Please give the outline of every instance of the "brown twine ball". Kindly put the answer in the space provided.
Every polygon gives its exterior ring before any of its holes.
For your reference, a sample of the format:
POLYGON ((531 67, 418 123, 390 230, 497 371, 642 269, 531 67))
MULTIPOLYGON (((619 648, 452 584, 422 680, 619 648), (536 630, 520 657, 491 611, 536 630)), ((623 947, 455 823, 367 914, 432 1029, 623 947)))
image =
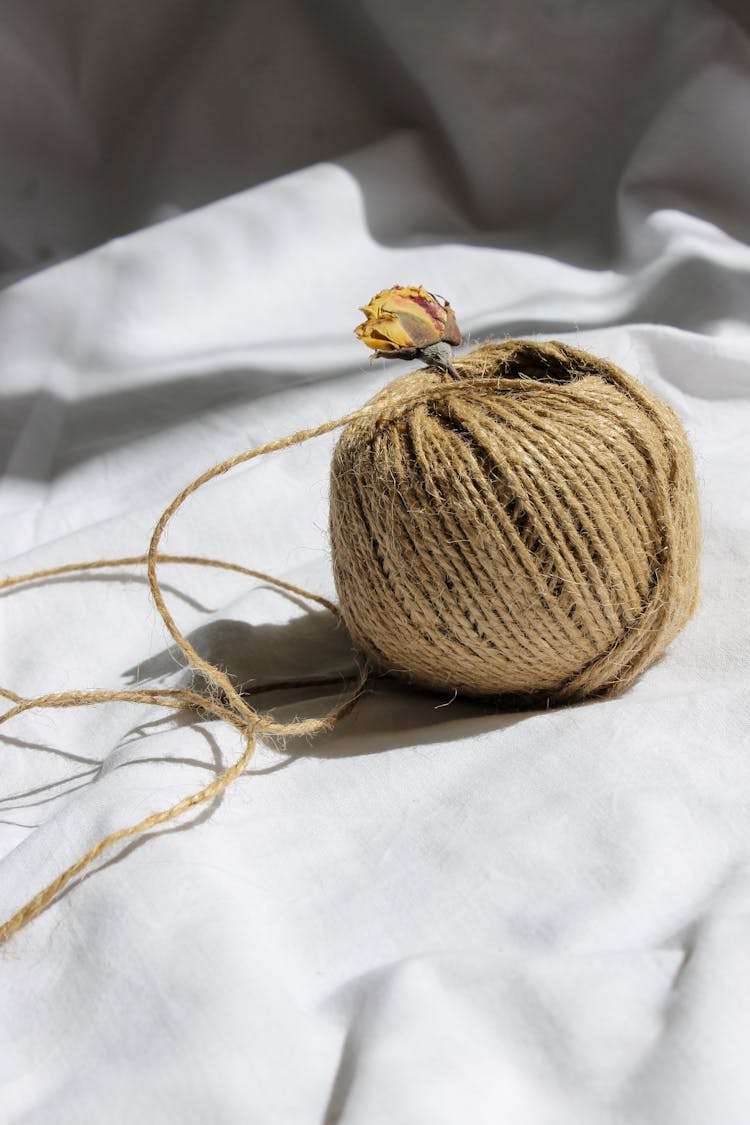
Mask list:
POLYGON ((487 344, 455 362, 458 381, 432 367, 396 379, 371 401, 381 410, 352 420, 337 443, 332 466, 330 527, 335 577, 342 615, 355 644, 377 665, 419 686, 470 695, 558 703, 621 691, 658 657, 692 615, 698 594, 700 531, 696 481, 687 436, 672 409, 633 378, 606 361, 563 344, 512 340, 487 344))

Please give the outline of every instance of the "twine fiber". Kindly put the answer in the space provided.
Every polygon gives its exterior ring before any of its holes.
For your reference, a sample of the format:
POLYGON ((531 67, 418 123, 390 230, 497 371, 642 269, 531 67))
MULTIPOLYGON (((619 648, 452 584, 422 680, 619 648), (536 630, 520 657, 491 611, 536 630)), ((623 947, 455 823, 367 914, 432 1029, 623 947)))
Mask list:
MULTIPOLYGON (((246 771, 259 736, 311 736, 333 728, 361 699, 373 661, 417 683, 480 695, 524 695, 559 702, 624 687, 661 652, 691 614, 697 597, 699 536, 696 490, 689 445, 677 418, 667 406, 614 366, 562 344, 512 341, 485 346, 456 362, 457 381, 434 369, 408 374, 352 413, 240 453, 203 472, 179 493, 160 516, 145 554, 65 564, 0 580, 0 594, 73 574, 145 565, 153 606, 196 677, 194 687, 52 692, 32 697, 3 686, 0 726, 29 711, 124 703, 158 706, 224 722, 238 733, 241 749, 208 785, 94 842, 0 925, 0 945, 40 914, 105 852, 220 797, 246 771), (302 597, 342 617, 364 654, 327 715, 284 723, 252 706, 251 697, 290 685, 255 682, 250 689, 235 684, 225 671, 204 660, 181 631, 165 602, 158 573, 164 565, 226 569, 302 597), (345 427, 332 466, 331 527, 334 567, 341 604, 230 560, 165 554, 160 548, 169 523, 192 494, 241 464, 345 427)), ((295 685, 332 685, 325 677, 313 675, 295 685)))
POLYGON ((553 704, 621 691, 661 654, 694 611, 698 591, 700 534, 697 491, 690 446, 675 412, 633 378, 603 360, 562 344, 512 340, 486 345, 455 362, 459 382, 433 368, 399 377, 371 401, 378 411, 351 422, 338 442, 332 465, 330 523, 335 579, 343 618, 355 643, 373 662, 417 685, 475 696, 516 697, 553 704))

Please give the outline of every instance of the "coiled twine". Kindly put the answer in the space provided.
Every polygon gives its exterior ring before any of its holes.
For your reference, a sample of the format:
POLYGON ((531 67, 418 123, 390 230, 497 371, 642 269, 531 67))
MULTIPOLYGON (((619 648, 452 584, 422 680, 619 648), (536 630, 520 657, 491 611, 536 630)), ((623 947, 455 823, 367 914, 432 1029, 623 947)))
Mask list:
POLYGON ((356 645, 378 666, 419 686, 470 695, 557 703, 620 691, 660 656, 694 611, 698 594, 700 532, 697 491, 690 445, 673 410, 636 380, 608 362, 558 342, 510 341, 488 344, 457 361, 458 382, 437 369, 423 369, 397 379, 371 401, 382 409, 351 422, 336 445, 331 474, 331 536, 334 571, 342 615, 356 645))

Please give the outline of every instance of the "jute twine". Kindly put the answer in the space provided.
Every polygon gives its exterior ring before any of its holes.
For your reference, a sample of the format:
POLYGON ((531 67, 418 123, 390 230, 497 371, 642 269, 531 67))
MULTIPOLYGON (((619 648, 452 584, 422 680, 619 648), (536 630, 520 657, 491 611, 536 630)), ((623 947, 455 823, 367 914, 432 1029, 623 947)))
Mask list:
POLYGON ((511 341, 483 346, 458 362, 459 384, 432 368, 394 381, 372 400, 378 410, 351 423, 339 441, 332 464, 331 533, 336 582, 343 618, 356 645, 377 664, 419 685, 477 696, 521 697, 530 702, 558 703, 620 691, 661 654, 694 610, 698 591, 700 534, 696 483, 688 440, 675 412, 638 382, 609 363, 563 344, 511 341))
MULTIPOLYGON (((242 748, 234 762, 198 791, 100 839, 0 926, 0 944, 15 935, 108 849, 176 819, 219 796, 246 770, 259 735, 310 736, 331 729, 360 699, 373 663, 419 684, 471 694, 561 702, 622 689, 659 655, 692 613, 697 598, 699 539, 697 500, 690 448, 678 419, 666 405, 614 366, 563 344, 511 341, 486 345, 455 363, 458 381, 433 368, 400 378, 362 408, 342 417, 245 451, 209 469, 185 488, 162 513, 144 555, 67 564, 4 579, 0 591, 73 573, 145 565, 153 603, 175 643, 201 678, 202 688, 73 691, 28 697, 0 687, 10 705, 0 717, 0 725, 30 710, 70 708, 117 701, 189 711, 230 724, 241 736, 242 748), (158 573, 164 564, 231 570, 303 597, 342 617, 363 655, 345 693, 326 716, 283 723, 253 707, 248 696, 285 684, 256 684, 252 692, 241 690, 224 671, 203 659, 179 628, 165 603, 158 573), (334 567, 341 607, 312 592, 241 565, 211 558, 165 554, 159 548, 168 524, 190 495, 212 480, 258 457, 346 427, 334 457, 331 481, 331 527, 334 567)), ((295 685, 329 683, 313 675, 295 685)))

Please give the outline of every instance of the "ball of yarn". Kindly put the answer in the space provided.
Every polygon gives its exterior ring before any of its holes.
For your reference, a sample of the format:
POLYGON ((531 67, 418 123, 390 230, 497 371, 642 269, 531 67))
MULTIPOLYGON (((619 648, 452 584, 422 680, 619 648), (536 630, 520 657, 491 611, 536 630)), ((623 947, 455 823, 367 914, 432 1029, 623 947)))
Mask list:
POLYGON ((700 532, 696 484, 690 448, 683 428, 671 408, 632 377, 601 359, 563 344, 511 340, 485 345, 455 363, 458 381, 438 369, 422 369, 395 380, 372 400, 372 411, 349 424, 336 446, 331 473, 331 539, 335 578, 343 619, 357 647, 377 666, 420 686, 469 695, 557 703, 620 691, 660 655, 695 610, 698 589, 700 532))

